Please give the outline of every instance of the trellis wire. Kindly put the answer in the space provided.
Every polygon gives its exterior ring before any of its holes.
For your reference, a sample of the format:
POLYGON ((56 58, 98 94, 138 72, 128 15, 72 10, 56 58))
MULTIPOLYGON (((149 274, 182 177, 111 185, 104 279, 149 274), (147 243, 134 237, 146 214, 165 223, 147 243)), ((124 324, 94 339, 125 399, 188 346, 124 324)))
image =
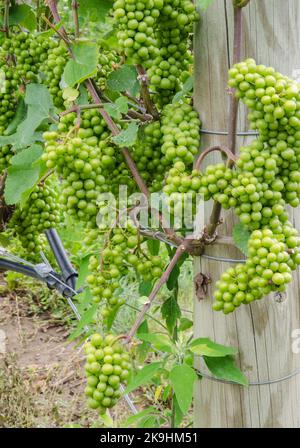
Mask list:
MULTIPOLYGON (((250 386, 259 386, 270 385, 280 383, 287 380, 292 378, 300 374, 300 368, 299 368, 283 377, 276 379, 272 380, 258 381, 249 381, 248 384, 250 386)), ((204 378, 216 382, 233 385, 238 385, 238 384, 232 381, 220 379, 205 373, 201 372, 200 370, 196 369, 197 373, 204 378)))
MULTIPOLYGON (((228 135, 228 131, 215 131, 203 129, 200 129, 200 133, 204 134, 213 135, 228 135)), ((260 134, 256 131, 251 131, 241 131, 236 133, 237 136, 257 136, 260 134)))

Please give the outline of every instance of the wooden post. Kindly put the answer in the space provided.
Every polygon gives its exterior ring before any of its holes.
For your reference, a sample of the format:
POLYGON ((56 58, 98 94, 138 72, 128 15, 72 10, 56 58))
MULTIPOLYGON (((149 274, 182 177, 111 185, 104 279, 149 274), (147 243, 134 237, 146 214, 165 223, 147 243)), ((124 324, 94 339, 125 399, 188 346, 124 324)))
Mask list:
MULTIPOLYGON (((300 283, 299 270, 295 275, 286 295, 281 302, 273 295, 249 306, 243 305, 233 314, 228 316, 212 311, 212 295, 215 282, 223 271, 230 267, 230 264, 201 258, 195 260, 195 275, 199 272, 212 275, 212 282, 207 299, 200 302, 195 298, 195 337, 209 337, 217 342, 237 347, 240 353, 237 363, 251 382, 270 382, 286 376, 300 368, 300 354, 293 353, 292 346, 300 326, 300 283)), ((258 386, 243 387, 215 382, 205 378, 198 382, 195 392, 195 427, 251 427, 300 427, 300 373, 284 381, 258 386)), ((215 0, 204 14, 195 34, 195 103, 203 122, 203 129, 215 131, 224 131, 228 129, 228 109, 227 72, 232 60, 233 20, 232 0, 215 0)), ((250 4, 243 10, 244 28, 242 57, 253 57, 259 63, 272 66, 277 70, 291 77, 300 77, 300 2, 296 0, 250 0, 250 4)), ((241 253, 234 247, 218 245, 207 249, 207 253, 227 258, 242 258, 241 253)), ((226 137, 217 135, 203 134, 203 147, 226 143, 226 137)), ((231 212, 223 214, 227 222, 219 230, 224 235, 230 235, 236 218, 231 212)), ((243 131, 250 130, 246 119, 247 113, 245 107, 240 105, 238 130, 243 131)), ((291 210, 291 219, 300 231, 300 210, 291 210)), ((253 139, 240 137, 237 142, 237 147, 253 139)), ((220 159, 218 155, 211 155, 207 163, 213 163, 220 159)), ((196 366, 206 373, 208 369, 198 360, 196 366)), ((208 218, 211 204, 207 204, 205 214, 208 218)))

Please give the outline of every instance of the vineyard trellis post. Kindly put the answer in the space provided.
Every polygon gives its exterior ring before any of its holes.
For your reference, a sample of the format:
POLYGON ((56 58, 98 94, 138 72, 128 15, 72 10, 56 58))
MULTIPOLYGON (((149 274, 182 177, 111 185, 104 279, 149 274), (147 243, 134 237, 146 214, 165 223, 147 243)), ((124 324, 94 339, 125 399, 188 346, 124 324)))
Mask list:
MULTIPOLYGON (((300 327, 300 278, 299 269, 294 275, 294 280, 284 296, 272 295, 249 306, 242 306, 228 317, 211 309, 214 283, 231 264, 202 257, 195 259, 195 273, 210 274, 212 280, 206 300, 195 299, 195 337, 208 337, 220 343, 235 346, 239 351, 239 365, 252 384, 246 387, 218 382, 203 377, 195 389, 194 412, 194 427, 300 427, 300 355, 297 351, 297 331, 300 327)), ((202 148, 227 144, 227 138, 217 132, 228 130, 229 93, 227 87, 227 72, 233 60, 233 13, 232 0, 215 0, 208 8, 196 28, 195 37, 195 105, 200 114, 204 129, 215 132, 202 135, 202 148)), ((273 66, 277 70, 291 77, 299 76, 300 62, 300 5, 298 0, 271 0, 251 0, 247 7, 242 10, 243 20, 242 58, 251 57, 261 64, 273 66)), ((242 254, 233 246, 216 244, 207 248, 205 253, 217 258, 242 259, 242 254)), ((231 212, 225 212, 225 222, 218 230, 223 235, 231 235, 233 226, 236 220, 231 212)), ((239 105, 238 131, 249 131, 246 107, 239 105)), ((291 220, 300 231, 300 209, 290 211, 291 220)), ((254 136, 237 136, 237 147, 249 142, 254 136)), ((222 160, 217 152, 206 158, 206 164, 222 160)), ((195 366, 205 373, 205 365, 197 361, 195 366)), ((211 204, 206 204, 206 217, 210 216, 211 204)))

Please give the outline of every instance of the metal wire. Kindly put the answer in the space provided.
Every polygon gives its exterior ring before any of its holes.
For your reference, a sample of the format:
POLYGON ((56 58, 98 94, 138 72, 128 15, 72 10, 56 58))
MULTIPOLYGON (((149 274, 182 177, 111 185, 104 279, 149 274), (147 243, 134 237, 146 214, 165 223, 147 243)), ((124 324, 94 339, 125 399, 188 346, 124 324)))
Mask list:
MULTIPOLYGON (((251 386, 259 386, 270 385, 280 383, 287 380, 292 378, 300 374, 300 368, 299 368, 283 377, 276 379, 272 380, 258 381, 249 381, 248 385, 251 386)), ((196 370, 200 376, 209 380, 216 382, 233 385, 238 385, 238 384, 232 381, 227 380, 223 380, 219 378, 214 377, 208 374, 204 373, 197 369, 196 370)))
MULTIPOLYGON (((228 135, 228 132, 226 131, 214 131, 203 129, 202 130, 201 128, 200 133, 204 134, 213 135, 228 135)), ((251 131, 251 130, 249 131, 241 131, 236 133, 237 136, 254 136, 259 135, 259 133, 255 131, 251 131)))
POLYGON ((232 263, 246 263, 246 260, 244 259, 234 259, 219 257, 204 254, 200 256, 202 257, 200 258, 205 258, 211 260, 223 262, 232 263))

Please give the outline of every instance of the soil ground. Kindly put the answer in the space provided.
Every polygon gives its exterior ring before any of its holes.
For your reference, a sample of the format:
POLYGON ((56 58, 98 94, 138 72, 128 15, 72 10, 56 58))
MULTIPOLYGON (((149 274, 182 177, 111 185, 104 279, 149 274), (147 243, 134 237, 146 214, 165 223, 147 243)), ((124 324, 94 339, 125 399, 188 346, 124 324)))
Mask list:
MULTIPOLYGON (((55 322, 51 313, 47 312, 37 315, 32 313, 31 306, 21 293, 10 293, 0 297, 0 427, 67 427, 71 426, 90 427, 98 427, 103 425, 99 419, 96 412, 87 410, 83 391, 85 386, 83 370, 83 351, 81 345, 67 341, 70 330, 65 325, 55 322)), ((119 423, 131 415, 124 400, 121 400, 113 412, 113 417, 119 423)))

